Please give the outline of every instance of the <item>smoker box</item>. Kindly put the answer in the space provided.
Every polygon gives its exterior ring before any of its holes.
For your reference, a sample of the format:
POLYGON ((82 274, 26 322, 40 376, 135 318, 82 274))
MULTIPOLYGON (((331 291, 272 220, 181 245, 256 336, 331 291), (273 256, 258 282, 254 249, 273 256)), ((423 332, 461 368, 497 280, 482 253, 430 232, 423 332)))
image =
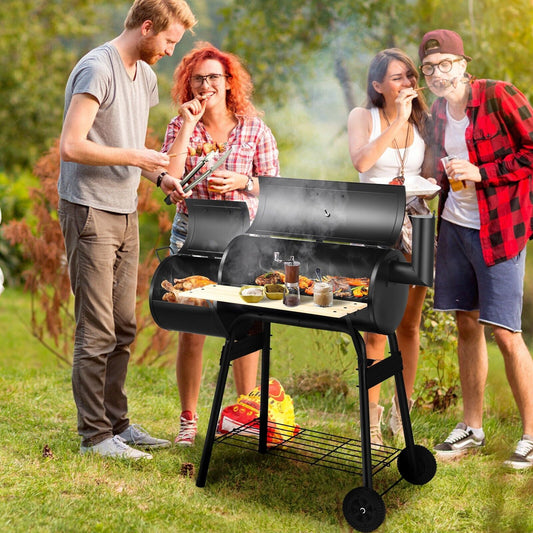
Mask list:
POLYGON ((184 278, 193 275, 203 275, 217 282, 220 263, 225 247, 237 235, 247 230, 250 224, 248 208, 246 202, 220 201, 197 199, 186 199, 189 218, 187 237, 182 247, 177 254, 165 258, 159 265, 152 279, 149 296, 150 311, 155 322, 163 329, 184 331, 214 336, 225 337, 227 332, 222 319, 213 308, 209 308, 163 301, 162 297, 166 291, 161 286, 162 280, 169 280, 172 284, 174 279, 184 278))

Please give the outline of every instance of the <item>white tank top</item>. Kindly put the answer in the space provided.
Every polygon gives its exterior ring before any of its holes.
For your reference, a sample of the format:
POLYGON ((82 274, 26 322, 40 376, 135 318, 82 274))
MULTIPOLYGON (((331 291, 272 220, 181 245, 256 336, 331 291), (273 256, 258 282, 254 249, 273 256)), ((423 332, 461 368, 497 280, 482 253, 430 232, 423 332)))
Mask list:
MULTIPOLYGON (((359 173, 359 178, 361 182, 369 182, 371 178, 381 178, 390 177, 391 179, 399 175, 400 171, 400 157, 396 148, 387 147, 383 153, 372 167, 368 171, 359 173)), ((425 144, 418 131, 415 125, 413 129, 414 133, 414 138, 412 144, 405 148, 400 148, 400 153, 402 157, 406 157, 406 162, 404 172, 405 176, 419 176, 424 158, 425 144)), ((371 142, 381 135, 381 126, 379 112, 379 108, 373 107, 370 109, 372 120, 372 129, 369 140, 371 142)))

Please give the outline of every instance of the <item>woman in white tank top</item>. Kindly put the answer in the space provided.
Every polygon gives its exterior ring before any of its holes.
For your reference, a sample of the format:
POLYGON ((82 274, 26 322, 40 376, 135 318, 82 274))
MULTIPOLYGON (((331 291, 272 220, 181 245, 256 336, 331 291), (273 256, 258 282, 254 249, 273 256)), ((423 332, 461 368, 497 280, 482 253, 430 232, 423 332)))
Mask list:
MULTIPOLYGON (((368 106, 353 108, 348 119, 348 135, 350 156, 354 166, 359 172, 360 181, 364 182, 376 177, 421 176, 426 146, 424 139, 428 130, 429 116, 426 103, 418 86, 418 72, 412 60, 401 50, 394 48, 384 50, 376 55, 370 65, 367 84, 368 106)), ((404 366, 403 375, 408 399, 413 392, 419 353, 419 328, 426 287, 411 286, 404 316, 396 332, 404 366)), ((382 444, 381 421, 384 409, 379 403, 380 385, 369 389, 371 438, 373 443, 382 444)), ((414 197, 407 206, 401 241, 398 246, 409 260, 411 251, 410 224, 407 214, 430 213, 423 199, 414 197)), ((368 332, 365 338, 368 359, 383 360, 387 340, 386 336, 368 332)), ((392 401, 389 425, 394 435, 403 431, 396 395, 392 401)), ((409 407, 414 403, 410 398, 409 407)))
MULTIPOLYGON (((371 178, 393 178, 399 175, 401 157, 405 161, 404 176, 419 176, 421 172, 426 146, 418 131, 417 127, 413 125, 409 132, 409 137, 413 136, 411 144, 405 147, 399 149, 401 153, 398 153, 398 149, 388 146, 374 164, 367 171, 359 173, 359 180, 366 183, 371 182, 371 178)), ((368 110, 371 116, 372 126, 368 143, 373 142, 381 136, 383 131, 381 121, 383 115, 380 108, 376 107, 372 107, 368 110)))

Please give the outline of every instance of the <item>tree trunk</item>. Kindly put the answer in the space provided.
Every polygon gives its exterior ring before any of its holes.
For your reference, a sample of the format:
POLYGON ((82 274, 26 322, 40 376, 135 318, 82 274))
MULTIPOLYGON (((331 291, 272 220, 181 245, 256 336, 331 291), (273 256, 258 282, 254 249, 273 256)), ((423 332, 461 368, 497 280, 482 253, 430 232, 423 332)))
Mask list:
POLYGON ((338 54, 335 59, 335 74, 341 86, 343 93, 348 112, 356 106, 355 101, 355 97, 351 82, 350 76, 346 67, 344 60, 338 54))

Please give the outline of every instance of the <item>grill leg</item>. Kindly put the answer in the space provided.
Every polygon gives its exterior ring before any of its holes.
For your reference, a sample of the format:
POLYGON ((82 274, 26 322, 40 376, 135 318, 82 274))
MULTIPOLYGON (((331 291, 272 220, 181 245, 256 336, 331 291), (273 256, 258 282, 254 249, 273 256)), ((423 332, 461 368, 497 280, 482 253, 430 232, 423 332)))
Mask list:
POLYGON ((270 348, 270 337, 271 327, 270 322, 263 322, 262 326, 263 328, 262 334, 263 336, 261 362, 261 386, 260 409, 260 418, 259 449, 259 453, 267 453, 268 412, 269 396, 270 348))
MULTIPOLYGON (((414 440, 411 423, 408 403, 402 371, 401 370, 394 374, 396 388, 398 400, 398 404, 402 420, 402 424, 405 440, 406 448, 414 448, 414 440)), ((401 360, 401 354, 399 350, 396 334, 392 334, 388 336, 391 355, 393 357, 399 357, 401 360)))
POLYGON ((230 337, 226 342, 223 348, 221 355, 220 369, 213 401, 211 413, 207 431, 196 483, 196 487, 204 487, 206 483, 207 474, 211 457, 215 437, 219 414, 221 409, 223 397, 230 365, 231 361, 231 347, 234 339, 230 337))
POLYGON ((368 390, 366 380, 366 371, 367 367, 365 343, 359 332, 355 331, 349 323, 350 334, 358 357, 359 398, 360 402, 360 417, 362 476, 364 485, 367 489, 372 490, 372 456, 370 434, 369 401, 368 398, 368 390))

